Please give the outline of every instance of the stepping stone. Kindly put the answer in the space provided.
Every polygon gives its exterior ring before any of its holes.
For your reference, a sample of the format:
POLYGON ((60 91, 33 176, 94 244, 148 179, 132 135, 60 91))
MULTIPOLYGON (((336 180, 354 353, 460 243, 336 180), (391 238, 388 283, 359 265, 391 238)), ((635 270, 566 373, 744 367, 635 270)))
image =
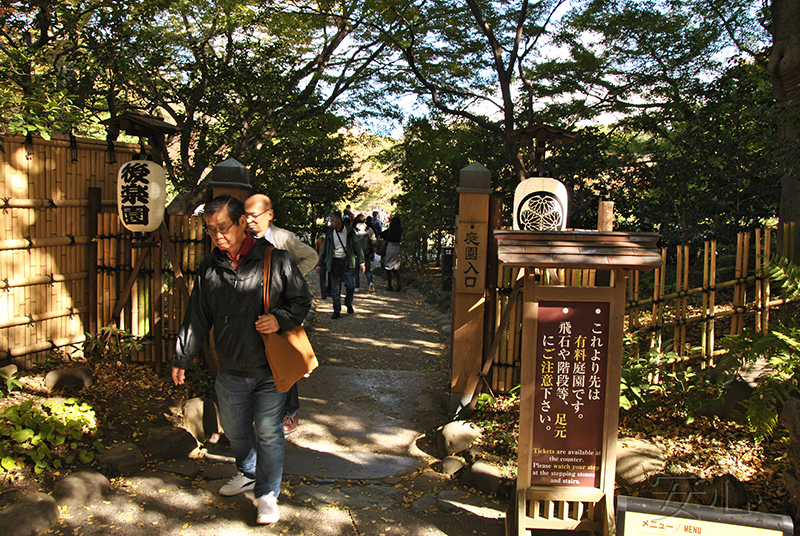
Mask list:
POLYGON ((412 473, 418 468, 419 463, 415 458, 388 455, 384 455, 355 451, 345 451, 328 453, 305 449, 287 449, 285 454, 284 469, 284 475, 330 478, 331 479, 380 479, 412 473))

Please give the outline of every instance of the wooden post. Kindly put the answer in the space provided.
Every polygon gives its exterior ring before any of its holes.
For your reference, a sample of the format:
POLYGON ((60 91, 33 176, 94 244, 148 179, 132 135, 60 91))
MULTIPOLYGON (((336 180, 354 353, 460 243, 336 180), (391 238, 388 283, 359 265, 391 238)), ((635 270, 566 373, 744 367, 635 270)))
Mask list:
MULTIPOLYGON (((614 201, 599 201, 597 230, 601 232, 609 232, 613 231, 613 219, 614 201)), ((611 271, 605 270, 597 270, 595 278, 595 284, 598 286, 609 286, 611 282, 611 271)))
POLYGON ((98 283, 97 274, 97 260, 98 256, 97 237, 97 221, 101 206, 101 188, 91 187, 88 190, 88 208, 87 215, 88 235, 90 242, 87 247, 88 293, 87 299, 89 306, 89 332, 95 335, 98 333, 98 310, 97 287, 98 283))
POLYGON ((460 171, 459 204, 459 218, 456 235, 455 291, 453 295, 453 321, 451 352, 451 399, 450 414, 455 417, 468 407, 477 386, 482 365, 485 303, 489 205, 491 191, 491 172, 480 164, 474 163, 460 171))
POLYGON ((164 300, 163 289, 163 277, 162 266, 163 264, 162 241, 157 241, 153 249, 152 258, 153 276, 151 282, 151 303, 152 311, 151 315, 152 321, 151 330, 154 340, 153 350, 156 373, 160 374, 162 369, 164 352, 163 323, 164 314, 163 307, 164 300))
MULTIPOLYGON (((492 231, 500 227, 502 220, 502 198, 491 198, 489 209, 489 221, 487 251, 486 286, 486 300, 484 324, 484 351, 487 352, 491 346, 496 328, 497 302, 497 288, 496 283, 498 275, 497 244, 492 231)), ((497 388, 498 370, 496 366, 493 370, 493 383, 497 388)), ((484 360, 496 357, 484 355, 484 360)))

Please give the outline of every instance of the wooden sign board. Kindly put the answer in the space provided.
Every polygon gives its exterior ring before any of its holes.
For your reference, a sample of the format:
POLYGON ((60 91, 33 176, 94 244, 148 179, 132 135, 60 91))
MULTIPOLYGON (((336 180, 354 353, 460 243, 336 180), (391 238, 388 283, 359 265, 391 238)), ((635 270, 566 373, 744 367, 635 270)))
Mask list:
POLYGON ((488 225, 484 223, 459 222, 457 229, 456 242, 456 292, 485 294, 487 262, 488 225))
POLYGON ((531 486, 547 485, 590 487, 600 488, 600 471, 604 433, 605 398, 609 340, 609 302, 539 302, 538 309, 537 347, 535 354, 536 385, 534 390, 533 427, 533 438, 531 454, 531 486))
POLYGON ((617 535, 622 536, 667 536, 688 534, 707 536, 793 536, 793 522, 789 516, 734 509, 620 496, 617 500, 617 535))

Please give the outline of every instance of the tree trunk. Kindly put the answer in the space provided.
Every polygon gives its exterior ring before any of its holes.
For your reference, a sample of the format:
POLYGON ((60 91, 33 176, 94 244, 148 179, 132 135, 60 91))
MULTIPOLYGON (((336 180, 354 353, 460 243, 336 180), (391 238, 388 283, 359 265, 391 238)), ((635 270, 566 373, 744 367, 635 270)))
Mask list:
MULTIPOLYGON (((800 108, 800 96, 798 92, 800 85, 800 13, 800 0, 773 0, 771 8, 773 28, 773 47, 769 60, 769 72, 775 97, 778 103, 794 112, 800 108)), ((787 252, 790 258, 796 262, 800 261, 800 241, 797 234, 800 229, 800 177, 797 173, 800 169, 797 164, 784 158, 779 164, 782 175, 779 217, 781 224, 796 222, 795 241, 795 251, 787 252)), ((790 113, 785 116, 791 118, 782 125, 782 133, 786 146, 790 147, 797 143, 798 128, 793 119, 796 113, 790 113)), ((782 251, 782 245, 786 239, 783 235, 783 224, 779 229, 779 245, 778 252, 782 251)))

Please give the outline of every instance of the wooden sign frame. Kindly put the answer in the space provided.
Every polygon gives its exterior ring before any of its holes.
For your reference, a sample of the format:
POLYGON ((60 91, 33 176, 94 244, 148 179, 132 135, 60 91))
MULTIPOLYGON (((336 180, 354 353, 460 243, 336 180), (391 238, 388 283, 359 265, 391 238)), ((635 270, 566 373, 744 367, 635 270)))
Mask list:
POLYGON ((625 298, 624 271, 618 269, 614 274, 617 285, 610 287, 572 287, 539 285, 534 269, 526 269, 524 288, 522 340, 523 349, 520 412, 520 429, 516 506, 516 534, 523 535, 530 529, 553 529, 600 532, 606 535, 614 533, 614 511, 613 504, 620 382, 625 298), (538 321, 539 305, 543 302, 563 302, 565 306, 581 303, 608 303, 608 347, 606 360, 604 402, 599 477, 597 484, 592 486, 554 485, 532 484, 534 434, 544 433, 542 425, 535 422, 535 399, 540 371, 536 370, 536 350, 540 337, 540 326, 538 321))
MULTIPOLYGON (((630 270, 649 270, 661 266, 657 234, 602 231, 558 231, 548 232, 495 230, 494 234, 498 245, 498 259, 504 266, 523 268, 524 289, 522 339, 520 426, 517 491, 514 509, 507 519, 507 534, 524 536, 532 529, 550 529, 584 531, 614 536, 614 486, 622 356, 626 279, 630 270), (592 450, 591 456, 600 456, 599 469, 594 465, 596 458, 580 458, 586 451, 578 448, 574 451, 576 462, 584 474, 572 476, 565 483, 554 480, 544 486, 540 474, 536 483, 532 479, 535 437, 541 446, 542 421, 537 429, 535 421, 537 388, 543 390, 550 387, 544 383, 537 386, 537 354, 540 335, 553 336, 552 327, 558 316, 558 304, 563 303, 567 310, 571 307, 584 315, 595 314, 589 303, 603 304, 603 318, 607 318, 605 333, 608 348, 605 354, 605 389, 603 395, 603 426, 599 433, 600 454, 592 450), (597 278, 589 277, 590 286, 567 286, 563 283, 545 284, 556 279, 560 270, 597 271, 597 278), (592 484, 586 486, 587 462, 592 464, 592 484), (543 327, 539 325, 539 307, 544 311, 543 327)), ((552 463, 573 464, 566 450, 564 458, 552 463)), ((586 325, 586 321, 575 316, 577 325, 586 325)), ((537 456, 549 454, 540 449, 537 456)), ((544 433, 553 433, 544 425, 544 433)), ((597 414, 594 407, 589 418, 597 414)), ((545 410, 540 406, 540 419, 545 410)))
POLYGON ((786 515, 692 504, 687 503, 619 496, 617 502, 617 533, 621 536, 670 536, 674 533, 709 536, 721 536, 733 534, 737 536, 793 536, 794 530, 792 518, 786 515))

